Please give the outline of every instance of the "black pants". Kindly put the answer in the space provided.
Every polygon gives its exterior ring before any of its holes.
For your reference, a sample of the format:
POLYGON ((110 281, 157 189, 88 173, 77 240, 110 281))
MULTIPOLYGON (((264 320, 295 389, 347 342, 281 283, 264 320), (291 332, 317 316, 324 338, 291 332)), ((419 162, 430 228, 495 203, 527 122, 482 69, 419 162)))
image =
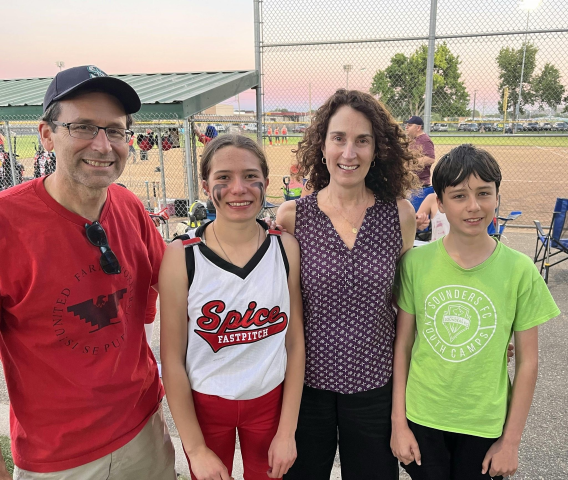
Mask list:
POLYGON ((392 390, 392 380, 383 387, 355 394, 341 394, 304 386, 296 437, 296 441, 298 456, 293 466, 285 476, 285 480, 329 480, 339 439, 339 448, 342 480, 398 480, 398 468, 397 461, 390 450, 392 390))
POLYGON ((408 420, 409 426, 417 440, 421 455, 421 467, 414 462, 401 466, 406 470, 413 480, 488 480, 492 478, 496 480, 501 480, 503 476, 490 477, 489 473, 481 474, 483 460, 490 447, 498 439, 492 438, 484 438, 463 434, 446 432, 419 425, 408 420))

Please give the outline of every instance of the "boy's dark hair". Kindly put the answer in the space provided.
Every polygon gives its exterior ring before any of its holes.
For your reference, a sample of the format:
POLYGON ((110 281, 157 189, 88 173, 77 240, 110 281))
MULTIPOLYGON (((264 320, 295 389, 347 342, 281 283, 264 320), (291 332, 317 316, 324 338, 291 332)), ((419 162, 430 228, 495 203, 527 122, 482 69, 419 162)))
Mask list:
POLYGON ((432 177, 432 184, 438 198, 443 201, 442 195, 447 187, 454 187, 460 184, 469 178, 472 174, 486 182, 494 182, 498 194, 502 176, 500 168, 494 157, 484 149, 478 148, 471 144, 463 144, 455 148, 440 158, 436 165, 432 177))

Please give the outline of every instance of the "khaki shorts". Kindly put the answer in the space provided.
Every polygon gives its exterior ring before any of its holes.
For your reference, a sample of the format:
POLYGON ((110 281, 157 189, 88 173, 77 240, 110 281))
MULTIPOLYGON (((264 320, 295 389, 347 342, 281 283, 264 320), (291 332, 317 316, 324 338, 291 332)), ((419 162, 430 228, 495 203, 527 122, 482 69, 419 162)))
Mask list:
POLYGON ((171 480, 176 480, 175 465, 175 451, 163 416, 162 405, 158 410, 149 420, 142 430, 128 443, 114 452, 94 461, 81 466, 59 472, 43 473, 30 472, 15 467, 13 480, 171 480))

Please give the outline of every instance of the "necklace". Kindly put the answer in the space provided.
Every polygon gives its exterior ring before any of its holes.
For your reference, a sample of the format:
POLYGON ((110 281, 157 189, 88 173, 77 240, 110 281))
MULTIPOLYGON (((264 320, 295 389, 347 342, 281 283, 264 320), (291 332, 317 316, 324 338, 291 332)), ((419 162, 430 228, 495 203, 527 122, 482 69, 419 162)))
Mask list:
POLYGON ((352 228, 352 233, 357 234, 359 229, 355 227, 361 220, 365 213, 367 208, 366 206, 368 202, 369 201, 364 202, 365 207, 362 212, 357 219, 355 223, 356 224, 351 223, 331 201, 329 190, 328 191, 328 202, 336 211, 352 228))
MULTIPOLYGON (((230 263, 234 265, 234 264, 228 255, 225 251, 223 247, 216 234, 215 227, 215 220, 212 224, 213 232, 217 242, 223 253, 229 262, 230 263)), ((257 246, 257 251, 260 247, 261 229, 259 225, 259 232, 257 246)))

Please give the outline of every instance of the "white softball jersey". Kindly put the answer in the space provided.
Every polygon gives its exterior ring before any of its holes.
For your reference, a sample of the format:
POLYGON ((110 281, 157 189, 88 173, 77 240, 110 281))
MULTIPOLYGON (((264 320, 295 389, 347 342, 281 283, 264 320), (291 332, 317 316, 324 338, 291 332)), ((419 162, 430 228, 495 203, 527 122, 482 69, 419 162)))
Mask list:
POLYGON ((228 399, 241 400, 257 398, 276 388, 284 379, 287 360, 285 341, 290 312, 290 301, 288 285, 288 262, 281 240, 279 231, 268 230, 264 242, 248 263, 242 268, 235 266, 214 253, 201 239, 204 230, 209 224, 199 227, 192 235, 181 237, 185 247, 189 283, 188 300, 188 344, 186 358, 186 370, 192 389, 198 392, 228 399))

